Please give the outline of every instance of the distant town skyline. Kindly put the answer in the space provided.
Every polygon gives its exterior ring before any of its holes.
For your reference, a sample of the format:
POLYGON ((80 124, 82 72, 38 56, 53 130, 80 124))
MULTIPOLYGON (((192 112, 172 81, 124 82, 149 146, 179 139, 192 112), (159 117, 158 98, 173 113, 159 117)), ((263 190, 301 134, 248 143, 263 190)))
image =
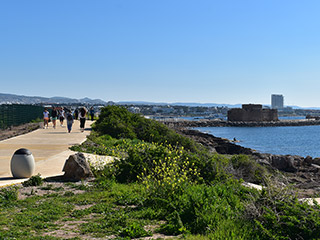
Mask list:
POLYGON ((0 53, 0 73, 1 85, 0 92, 20 95, 50 97, 59 96, 80 99, 86 97, 108 101, 189 102, 229 104, 255 103, 270 105, 270 94, 282 94, 285 98, 285 105, 294 105, 302 107, 320 107, 320 70, 318 66, 320 61, 320 34, 317 30, 320 23, 320 2, 315 0, 302 1, 294 0, 231 1, 191 0, 164 1, 130 0, 88 1, 83 0, 31 1, 2 1, 0 11, 0 53))

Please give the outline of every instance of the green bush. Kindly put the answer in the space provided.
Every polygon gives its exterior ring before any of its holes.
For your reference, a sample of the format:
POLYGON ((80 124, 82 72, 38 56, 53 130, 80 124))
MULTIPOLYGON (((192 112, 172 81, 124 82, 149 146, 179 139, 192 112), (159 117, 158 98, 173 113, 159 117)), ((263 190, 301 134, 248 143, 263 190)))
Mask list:
POLYGON ((288 188, 283 188, 275 187, 271 185, 263 189, 258 196, 255 201, 250 204, 247 208, 248 220, 253 221, 255 225, 255 230, 261 237, 261 239, 303 239, 320 239, 320 207, 316 202, 313 206, 307 202, 299 201, 292 190, 288 188))
POLYGON ((223 181, 232 177, 230 169, 230 162, 229 158, 222 155, 216 154, 210 154, 207 152, 203 152, 201 153, 193 154, 189 154, 190 156, 190 161, 192 161, 200 172, 200 176, 204 179, 205 182, 209 184, 213 182, 219 181, 223 181))
POLYGON ((43 180, 40 175, 41 174, 37 174, 37 175, 31 177, 26 181, 25 181, 21 184, 25 187, 32 186, 41 186, 43 184, 43 180))
POLYGON ((147 142, 166 143, 173 145, 183 146, 187 149, 194 151, 199 147, 195 142, 188 138, 178 134, 173 130, 168 128, 167 126, 154 120, 147 119, 140 115, 132 113, 123 107, 115 106, 107 106, 101 110, 99 118, 93 126, 93 130, 97 132, 100 135, 109 135, 114 138, 118 139, 123 138, 135 139, 136 138, 147 142))
POLYGON ((143 184, 146 188, 149 194, 153 198, 174 199, 184 191, 186 186, 190 184, 195 184, 199 181, 203 181, 197 169, 194 165, 194 163, 190 164, 188 158, 184 158, 183 151, 184 150, 174 149, 169 150, 170 154, 162 159, 153 160, 153 164, 152 169, 147 170, 145 167, 141 175, 137 178, 141 179, 143 184))
MULTIPOLYGON (((176 163, 178 169, 182 167, 188 169, 191 167, 196 170, 199 159, 197 159, 195 154, 191 154, 182 148, 174 147, 170 145, 166 145, 153 143, 153 144, 139 141, 137 144, 130 145, 127 149, 121 149, 120 152, 125 151, 127 156, 120 158, 116 158, 113 163, 105 166, 102 170, 96 171, 94 170, 96 176, 102 176, 110 178, 114 177, 117 181, 122 183, 135 182, 138 180, 138 176, 146 176, 154 172, 156 168, 159 168, 159 164, 168 164, 173 159, 176 163)), ((192 180, 200 180, 201 178, 200 174, 197 174, 197 176, 194 176, 192 180)))
POLYGON ((6 188, 2 188, 0 191, 0 207, 3 203, 3 205, 7 205, 14 202, 18 199, 18 188, 16 187, 8 187, 6 188))
POLYGON ((245 180, 246 181, 259 184, 264 182, 264 179, 267 177, 268 173, 267 169, 258 163, 248 155, 236 155, 231 158, 231 162, 235 171, 234 174, 237 178, 241 178, 245 180))
POLYGON ((76 146, 71 150, 92 152, 98 154, 108 155, 117 157, 112 165, 107 165, 103 170, 95 171, 96 176, 113 177, 118 181, 122 183, 138 181, 137 177, 142 174, 147 174, 144 169, 150 172, 154 170, 155 166, 154 162, 165 161, 177 157, 176 149, 182 152, 179 155, 179 166, 182 166, 183 162, 187 161, 197 170, 204 181, 209 182, 226 179, 230 177, 227 170, 230 164, 229 159, 220 155, 210 153, 208 150, 195 143, 194 141, 179 134, 160 123, 153 120, 146 119, 140 115, 131 113, 124 108, 115 106, 110 106, 102 109, 100 116, 93 127, 94 131, 86 142, 80 146, 76 146))
POLYGON ((233 235, 230 233, 237 234, 249 235, 248 232, 243 232, 238 227, 240 226, 253 225, 249 222, 241 224, 245 208, 244 200, 250 200, 252 190, 249 190, 241 185, 237 180, 229 180, 224 183, 219 183, 209 186, 204 184, 192 185, 187 186, 181 194, 177 196, 173 201, 169 199, 150 199, 150 204, 155 205, 163 209, 163 213, 166 218, 167 223, 161 227, 161 232, 168 234, 179 234, 184 232, 188 232, 194 234, 212 234, 219 229, 219 231, 223 232, 220 228, 221 224, 228 225, 228 229, 224 229, 224 232, 233 235))
MULTIPOLYGON (((192 180, 204 181, 209 183, 213 181, 224 180, 232 176, 228 173, 230 165, 230 160, 226 157, 216 154, 212 154, 204 150, 195 152, 191 152, 182 147, 174 147, 169 144, 162 144, 150 143, 135 139, 116 139, 105 136, 90 136, 91 141, 88 141, 81 146, 81 150, 86 151, 94 150, 94 152, 117 157, 112 164, 101 166, 92 166, 92 169, 96 177, 113 178, 122 183, 137 181, 139 176, 153 172, 156 165, 161 161, 164 163, 176 158, 177 158, 179 168, 188 161, 188 167, 195 169, 199 172, 199 176, 192 180)), ((80 151, 80 146, 76 148, 80 151)))

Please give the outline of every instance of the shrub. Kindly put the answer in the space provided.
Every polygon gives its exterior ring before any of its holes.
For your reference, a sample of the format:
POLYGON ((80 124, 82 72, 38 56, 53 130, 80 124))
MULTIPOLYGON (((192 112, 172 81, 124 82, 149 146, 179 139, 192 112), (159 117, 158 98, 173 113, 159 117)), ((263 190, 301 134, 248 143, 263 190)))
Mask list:
MULTIPOLYGON (((164 164, 168 164, 174 158, 180 168, 188 161, 187 168, 197 169, 198 175, 197 180, 201 182, 204 181, 208 183, 219 180, 224 180, 230 177, 229 170, 230 166, 230 162, 229 158, 216 154, 212 154, 207 151, 203 151, 191 152, 182 147, 173 146, 169 144, 148 143, 137 139, 133 140, 129 139, 116 139, 109 137, 103 136, 95 137, 90 138, 96 143, 100 143, 94 148, 100 153, 111 156, 116 156, 112 164, 106 164, 103 162, 95 161, 91 167, 96 177, 113 178, 122 183, 133 182, 137 181, 139 175, 153 173, 156 166, 161 161, 164 164)), ((84 144, 82 149, 84 150, 88 149, 86 144, 84 144)), ((91 142, 89 145, 92 146, 91 142)))
POLYGON ((195 142, 188 138, 178 134, 173 130, 169 128, 163 124, 154 120, 144 118, 143 116, 129 112, 128 110, 123 107, 115 106, 107 106, 101 110, 99 118, 94 125, 93 128, 99 135, 109 135, 114 138, 127 138, 132 139, 136 138, 147 142, 166 143, 173 145, 183 146, 187 149, 194 151, 199 147, 195 142))
MULTIPOLYGON (((138 176, 144 177, 152 173, 154 173, 156 168, 158 172, 161 167, 159 165, 165 165, 169 166, 171 163, 171 167, 176 166, 176 168, 189 169, 191 166, 194 170, 197 166, 196 167, 196 163, 200 160, 195 158, 196 154, 190 154, 182 147, 180 148, 169 145, 141 142, 141 141, 136 144, 130 145, 126 150, 122 149, 121 151, 127 151, 127 157, 120 158, 116 158, 112 164, 106 165, 103 169, 99 171, 95 171, 96 176, 113 177, 119 182, 123 183, 134 182, 138 181, 138 176), (173 165, 173 159, 175 162, 173 165), (191 157, 189 160, 189 156, 191 157)), ((199 181, 200 174, 197 173, 197 177, 199 181)), ((164 174, 164 171, 161 172, 164 174)))
MULTIPOLYGON (((179 157, 179 166, 182 166, 182 162, 187 161, 199 172, 201 177, 207 182, 226 179, 230 176, 227 171, 230 164, 229 159, 218 155, 214 155, 204 148, 197 145, 194 141, 179 134, 168 128, 164 125, 153 120, 146 119, 138 114, 134 114, 121 107, 114 106, 110 106, 103 109, 94 127, 95 131, 90 136, 88 141, 81 146, 81 150, 117 157, 112 165, 108 165, 95 172, 96 176, 113 177, 121 183, 137 181, 137 176, 143 173, 148 174, 143 170, 153 171, 155 167, 154 162, 158 163, 160 161, 166 162, 168 159, 172 159, 177 156, 176 150, 182 151, 179 157), (126 126, 127 130, 117 125, 126 126), (136 136, 139 139, 129 139, 136 136)), ((72 150, 80 150, 79 146, 72 150)))
POLYGON ((7 187, 9 188, 4 188, 0 190, 0 205, 2 204, 6 205, 11 203, 17 200, 18 198, 18 188, 16 187, 7 187))
POLYGON ((36 175, 31 177, 26 181, 21 184, 25 187, 32 186, 41 186, 43 183, 43 179, 42 179, 40 174, 38 174, 36 175))
POLYGON ((320 207, 316 202, 313 206, 306 202, 299 201, 292 190, 286 187, 284 188, 275 187, 274 185, 270 185, 261 191, 255 201, 247 206, 247 216, 249 221, 253 221, 255 225, 254 229, 261 237, 261 239, 320 239, 320 207))
POLYGON ((268 172, 266 168, 262 166, 249 156, 245 155, 236 155, 231 158, 231 160, 232 164, 235 171, 234 174, 237 178, 241 178, 245 180, 246 181, 259 184, 260 183, 264 182, 264 180, 268 174, 268 172))
POLYGON ((241 226, 242 217, 245 207, 243 203, 245 199, 250 199, 251 190, 249 190, 241 185, 238 181, 231 179, 224 183, 219 183, 209 186, 204 184, 192 185, 186 186, 183 192, 172 201, 165 199, 158 200, 154 199, 154 204, 158 204, 157 206, 162 207, 167 223, 161 227, 161 231, 168 234, 179 234, 183 232, 189 232, 193 234, 212 234, 219 229, 222 233, 221 224, 228 225, 229 229, 224 229, 225 233, 239 233, 242 231, 237 227, 241 226))
POLYGON ((201 174, 201 176, 205 181, 205 182, 209 184, 213 182, 226 180, 232 177, 230 167, 230 159, 222 155, 216 154, 212 155, 212 154, 205 153, 201 154, 197 153, 198 154, 193 154, 193 156, 189 158, 195 163, 201 174))
POLYGON ((143 169, 148 169, 152 168, 152 159, 157 158, 161 155, 165 154, 165 147, 162 146, 160 147, 155 146, 157 145, 140 142, 142 143, 137 144, 132 147, 127 149, 127 154, 128 156, 124 158, 116 159, 112 165, 107 166, 104 170, 104 174, 115 177, 118 182, 124 183, 133 182, 137 181, 137 177, 143 172, 143 169))
POLYGON ((169 151, 170 155, 161 159, 153 160, 153 165, 152 169, 148 169, 148 171, 145 167, 142 173, 138 178, 142 180, 142 182, 145 186, 148 191, 150 196, 157 198, 157 197, 165 199, 174 199, 177 195, 181 194, 185 188, 187 184, 197 183, 197 180, 202 180, 198 171, 194 166, 194 163, 190 163, 187 157, 184 159, 183 153, 183 149, 171 149, 169 151))

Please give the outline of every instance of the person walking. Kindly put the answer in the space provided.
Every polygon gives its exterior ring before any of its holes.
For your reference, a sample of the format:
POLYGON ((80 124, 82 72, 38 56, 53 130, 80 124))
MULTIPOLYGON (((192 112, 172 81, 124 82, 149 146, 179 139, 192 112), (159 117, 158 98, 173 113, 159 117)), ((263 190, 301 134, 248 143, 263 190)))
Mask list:
POLYGON ((65 116, 65 113, 62 107, 60 111, 59 110, 59 115, 60 125, 62 128, 64 120, 65 116))
POLYGON ((58 112, 56 108, 57 107, 53 107, 52 113, 51 114, 53 126, 54 130, 56 127, 56 121, 58 116, 58 112))
POLYGON ((79 111, 77 107, 74 112, 74 116, 75 120, 78 120, 79 111))
POLYGON ((45 108, 43 114, 44 125, 43 128, 48 128, 49 117, 49 113, 47 109, 48 108, 45 108))
POLYGON ((94 119, 94 110, 93 106, 91 107, 89 112, 91 117, 91 121, 95 120, 94 119))
POLYGON ((68 133, 70 133, 72 129, 73 122, 74 122, 72 114, 69 110, 66 114, 67 125, 68 133))
POLYGON ((82 133, 84 131, 86 118, 87 111, 85 107, 81 107, 83 108, 80 108, 79 114, 80 122, 80 129, 82 133))

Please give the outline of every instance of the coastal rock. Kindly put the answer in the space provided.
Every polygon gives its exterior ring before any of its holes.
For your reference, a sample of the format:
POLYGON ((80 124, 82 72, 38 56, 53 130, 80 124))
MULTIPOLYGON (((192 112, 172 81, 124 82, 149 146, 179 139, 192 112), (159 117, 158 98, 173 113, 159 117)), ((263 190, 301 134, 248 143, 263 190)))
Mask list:
POLYGON ((265 159, 258 159, 257 162, 262 165, 271 166, 270 162, 265 159))
POLYGON ((254 151, 248 148, 243 147, 239 145, 235 144, 231 142, 227 139, 220 138, 209 134, 203 133, 199 131, 190 129, 178 128, 180 129, 175 129, 177 132, 181 134, 191 138, 197 142, 217 153, 222 154, 252 154, 254 151))
POLYGON ((304 164, 308 165, 306 166, 311 166, 311 165, 313 162, 313 158, 309 156, 307 156, 304 160, 304 164))
POLYGON ((295 160, 292 156, 286 155, 272 155, 272 166, 273 166, 278 169, 283 171, 290 172, 296 172, 297 170, 297 169, 294 164, 295 160))
POLYGON ((320 167, 320 158, 314 158, 312 163, 315 164, 319 165, 320 167))
POLYGON ((260 160, 264 160, 269 162, 270 164, 271 160, 271 154, 265 153, 254 152, 252 155, 257 159, 260 160))
POLYGON ((79 153, 76 154, 68 156, 70 157, 66 160, 63 170, 65 173, 63 177, 67 179, 76 180, 76 181, 84 179, 91 177, 93 177, 93 174, 88 163, 84 155, 85 154, 79 153))

